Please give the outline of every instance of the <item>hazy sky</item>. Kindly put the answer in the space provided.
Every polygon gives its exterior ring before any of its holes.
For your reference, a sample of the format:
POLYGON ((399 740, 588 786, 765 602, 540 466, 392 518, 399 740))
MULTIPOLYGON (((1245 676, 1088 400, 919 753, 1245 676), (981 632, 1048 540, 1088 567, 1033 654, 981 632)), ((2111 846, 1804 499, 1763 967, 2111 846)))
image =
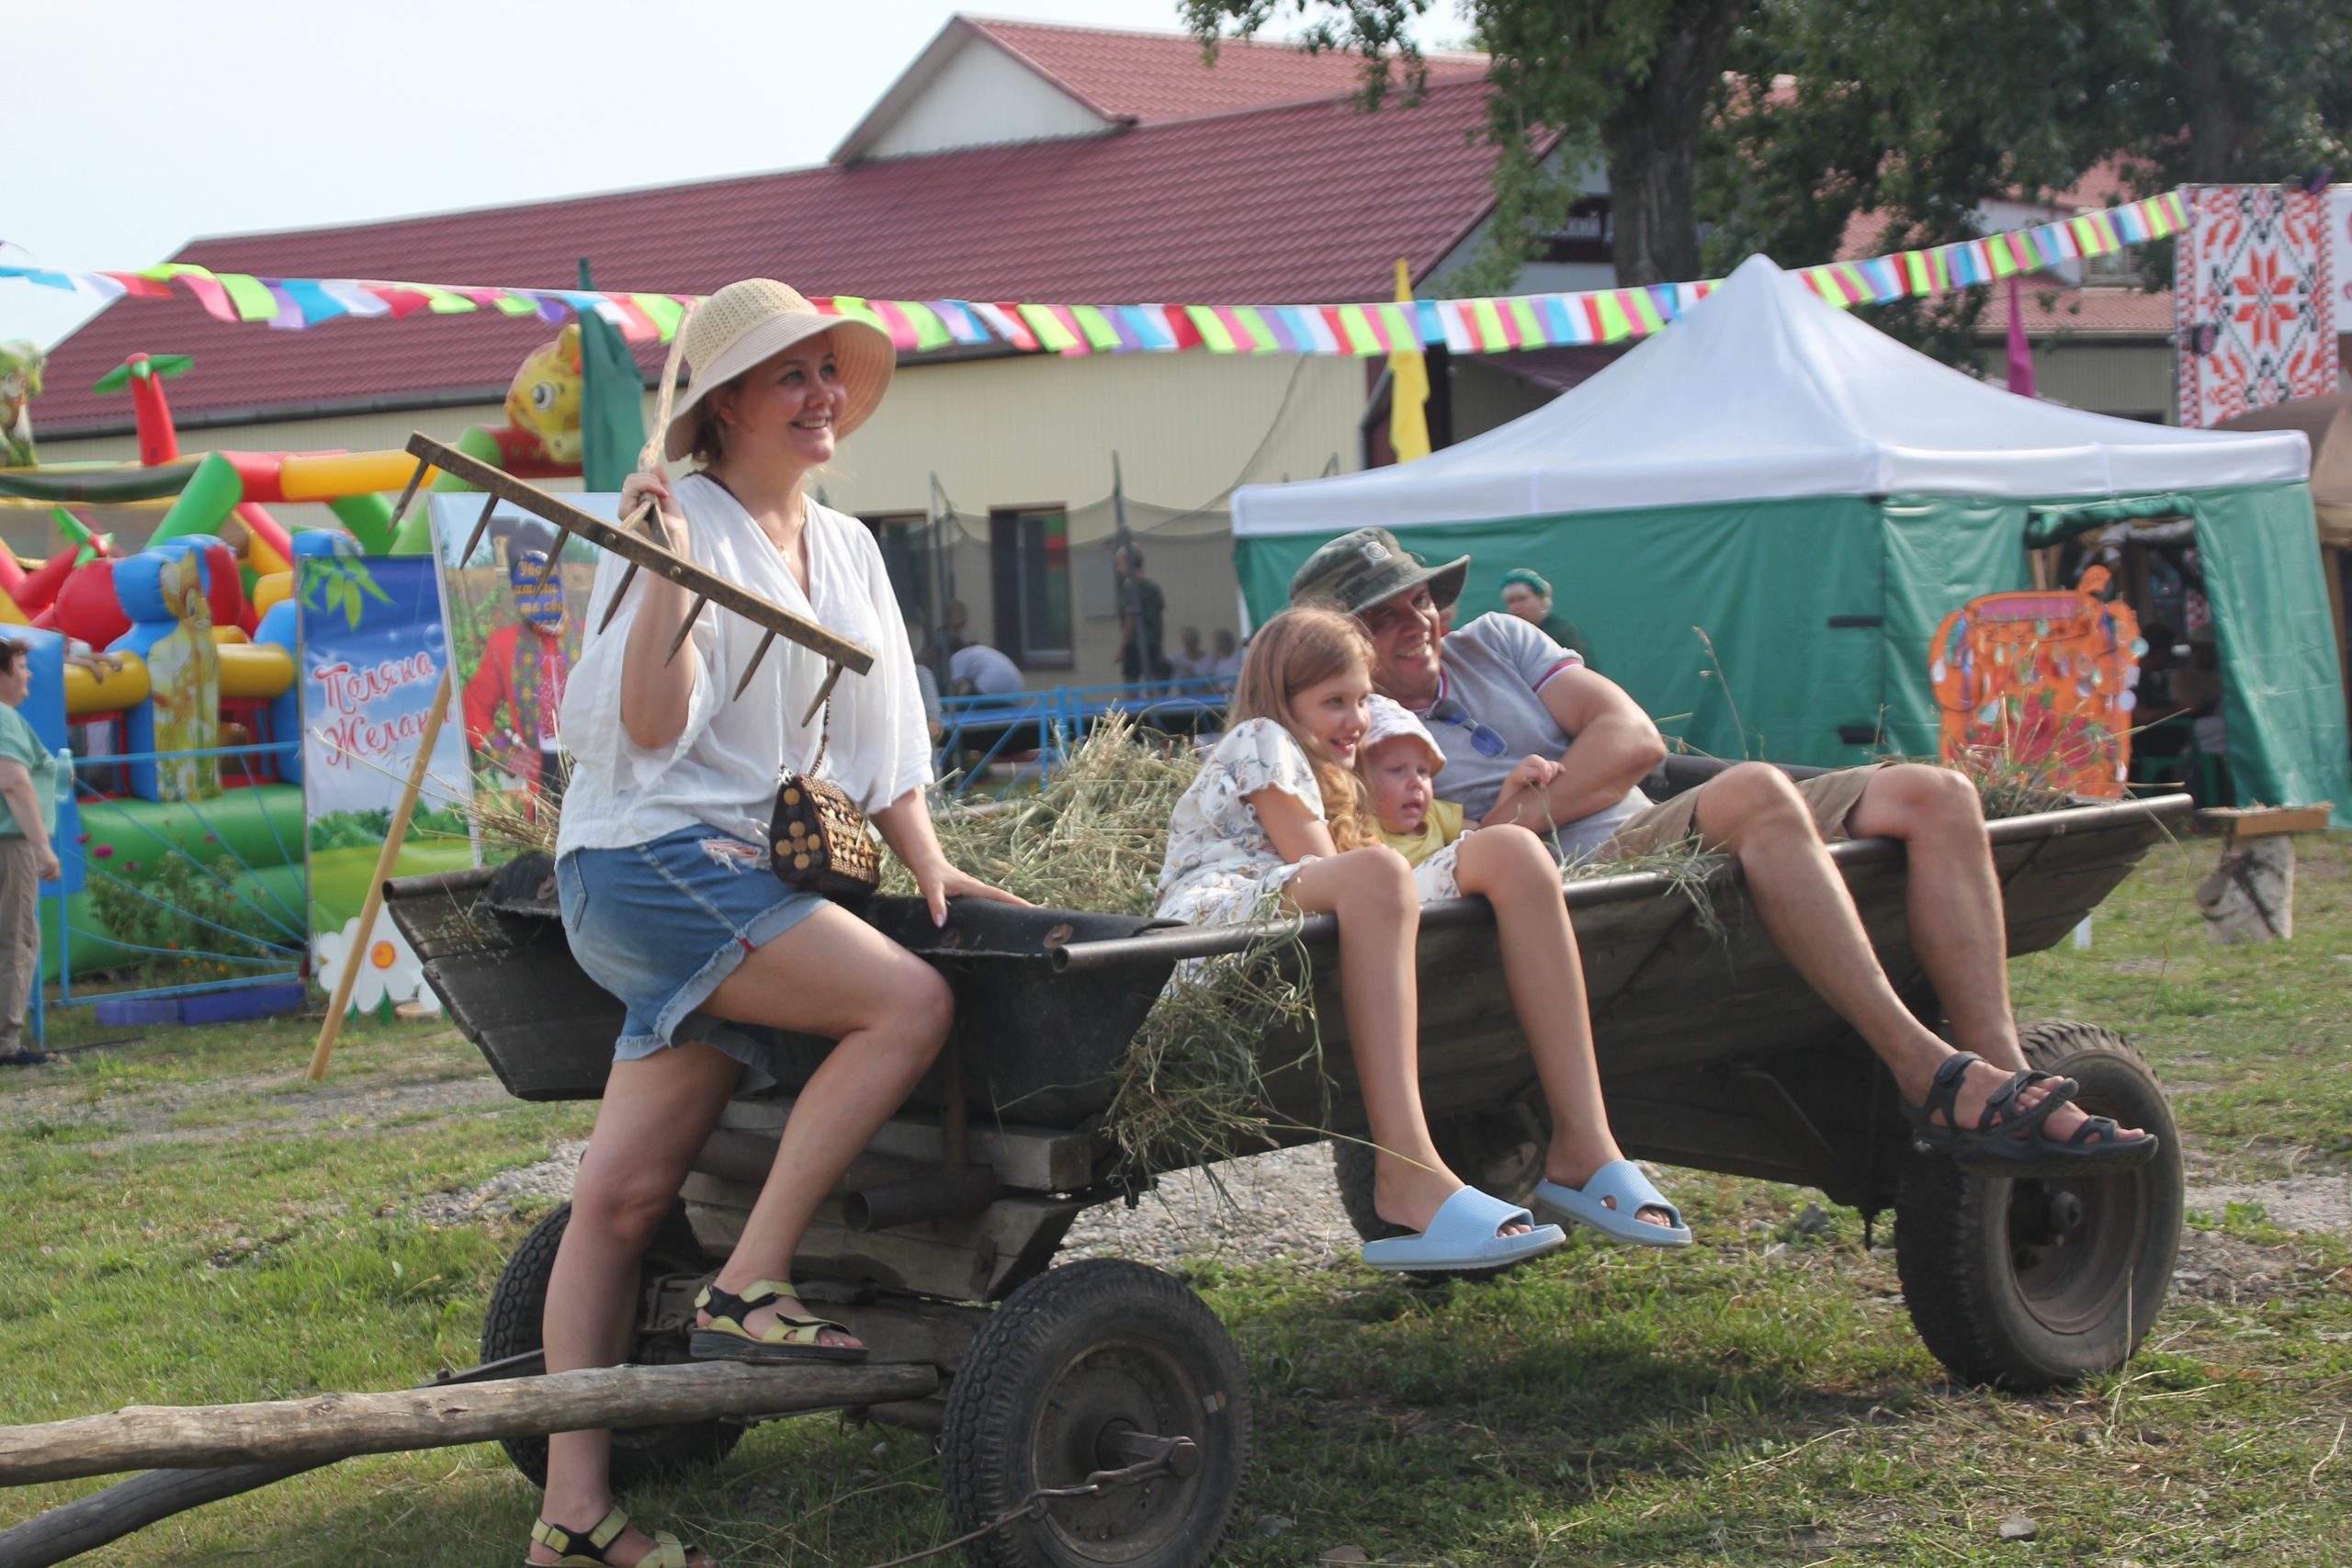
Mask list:
MULTIPOLYGON (((6 0, 14 164, 0 208, 0 260, 85 269, 126 269, 160 262, 194 236, 328 224, 817 164, 958 7, 948 0, 6 0)), ((979 0, 978 14, 1176 31, 1176 0, 979 0)), ((90 313, 85 300, 15 280, 0 280, 0 338, 52 343, 90 313)))

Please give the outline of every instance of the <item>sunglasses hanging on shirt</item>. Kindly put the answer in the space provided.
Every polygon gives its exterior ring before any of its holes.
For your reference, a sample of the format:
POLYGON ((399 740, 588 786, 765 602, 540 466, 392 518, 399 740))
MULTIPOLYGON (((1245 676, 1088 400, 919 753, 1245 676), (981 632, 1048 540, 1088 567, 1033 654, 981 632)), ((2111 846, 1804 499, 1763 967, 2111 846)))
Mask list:
POLYGON ((1429 719, 1434 722, 1467 730, 1474 750, 1481 756, 1491 758, 1502 755, 1507 749, 1507 742, 1499 733, 1471 717, 1458 699, 1448 696, 1441 701, 1428 715, 1429 719))

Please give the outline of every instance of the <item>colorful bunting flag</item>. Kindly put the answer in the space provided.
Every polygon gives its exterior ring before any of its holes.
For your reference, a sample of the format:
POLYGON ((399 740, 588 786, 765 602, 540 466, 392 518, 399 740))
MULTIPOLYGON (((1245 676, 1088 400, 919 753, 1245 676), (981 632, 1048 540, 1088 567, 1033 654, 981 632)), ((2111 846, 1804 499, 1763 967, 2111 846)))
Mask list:
MULTIPOLYGON (((1313 305, 1076 305, 1002 301, 868 299, 846 295, 812 300, 820 311, 876 325, 904 353, 1002 343, 1018 351, 1079 355, 1105 352, 1293 353, 1367 356, 1442 345, 1463 354, 1616 342, 1654 333, 1693 308, 1716 285, 1702 281, 1633 288, 1479 299, 1313 305)), ((591 311, 614 323, 630 343, 670 342, 695 296, 365 280, 262 277, 175 263, 125 273, 0 265, 0 276, 101 299, 164 299, 184 291, 217 320, 301 332, 336 319, 482 312, 557 322, 591 311)), ((2174 235, 2188 224, 2184 193, 2174 190, 2142 201, 1953 244, 1804 268, 1796 276, 1820 297, 1841 309, 1983 284, 2174 235)))

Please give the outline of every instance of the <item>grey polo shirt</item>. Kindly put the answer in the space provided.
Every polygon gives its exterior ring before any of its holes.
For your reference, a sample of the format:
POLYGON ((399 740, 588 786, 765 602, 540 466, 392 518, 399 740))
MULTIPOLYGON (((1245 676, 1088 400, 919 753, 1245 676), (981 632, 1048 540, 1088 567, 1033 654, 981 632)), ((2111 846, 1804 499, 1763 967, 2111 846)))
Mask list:
MULTIPOLYGON (((1584 664, 1581 656, 1558 645, 1533 625, 1503 613, 1489 613, 1447 637, 1440 644, 1442 678, 1438 702, 1418 713, 1446 755, 1446 765, 1434 783, 1438 797, 1460 803, 1473 822, 1493 809, 1505 778, 1529 754, 1558 760, 1573 742, 1540 699, 1542 686, 1563 671, 1584 664)), ((1618 802, 1594 814, 1562 825, 1550 836, 1564 862, 1587 858, 1650 801, 1637 786, 1618 802)))

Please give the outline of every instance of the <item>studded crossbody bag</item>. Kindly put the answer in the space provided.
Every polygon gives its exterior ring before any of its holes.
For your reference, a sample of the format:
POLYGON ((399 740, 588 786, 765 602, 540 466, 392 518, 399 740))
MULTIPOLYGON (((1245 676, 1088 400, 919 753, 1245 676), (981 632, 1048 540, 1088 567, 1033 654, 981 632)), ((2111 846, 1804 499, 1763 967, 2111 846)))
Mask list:
POLYGON ((782 773, 769 831, 774 871, 785 884, 842 901, 854 904, 876 893, 880 880, 880 854, 865 817, 839 785, 815 776, 830 745, 830 698, 824 705, 824 727, 818 754, 807 771, 782 773))

